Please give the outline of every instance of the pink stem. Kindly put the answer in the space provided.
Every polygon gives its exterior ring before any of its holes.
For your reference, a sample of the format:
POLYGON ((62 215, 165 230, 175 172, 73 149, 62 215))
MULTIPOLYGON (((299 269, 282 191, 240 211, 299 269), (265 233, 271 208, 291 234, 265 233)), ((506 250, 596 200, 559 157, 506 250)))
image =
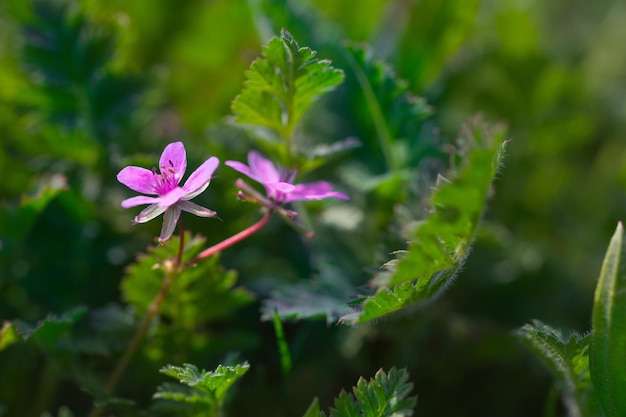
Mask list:
POLYGON ((246 229, 203 251, 194 258, 186 263, 185 262, 184 269, 201 260, 211 256, 239 242, 252 235, 262 228, 269 220, 272 214, 272 210, 268 210, 264 216, 256 223, 246 229))

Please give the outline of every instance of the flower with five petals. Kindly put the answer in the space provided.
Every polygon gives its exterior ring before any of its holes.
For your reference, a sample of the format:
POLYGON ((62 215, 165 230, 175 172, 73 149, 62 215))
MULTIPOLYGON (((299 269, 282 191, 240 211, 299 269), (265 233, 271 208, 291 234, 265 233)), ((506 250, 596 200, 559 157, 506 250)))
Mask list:
POLYGON ((212 157, 207 160, 191 174, 182 187, 179 184, 185 172, 187 163, 185 148, 181 141, 167 144, 160 158, 158 173, 155 168, 151 170, 130 165, 119 172, 117 176, 118 181, 133 190, 146 195, 132 197, 121 201, 121 207, 128 208, 148 204, 149 206, 141 211, 134 219, 134 223, 144 223, 164 213, 164 220, 159 239, 161 243, 169 239, 172 235, 182 211, 186 211, 201 217, 215 217, 217 213, 213 211, 189 201, 204 191, 209 185, 211 178, 219 163, 218 158, 212 157))

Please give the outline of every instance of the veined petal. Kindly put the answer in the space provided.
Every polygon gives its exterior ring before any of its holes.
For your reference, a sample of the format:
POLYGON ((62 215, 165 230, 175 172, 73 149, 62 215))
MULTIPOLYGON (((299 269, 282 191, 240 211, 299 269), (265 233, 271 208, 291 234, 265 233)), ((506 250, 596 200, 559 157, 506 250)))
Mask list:
POLYGON ((218 216, 216 212, 211 210, 189 201, 180 201, 175 205, 180 209, 193 214, 200 217, 213 217, 218 216))
POLYGON ((180 207, 172 206, 165 211, 163 223, 161 231, 159 238, 159 242, 162 243, 168 240, 172 235, 175 229, 178 220, 180 216, 181 212, 180 207))
POLYGON ((248 161, 251 172, 264 183, 266 182, 271 183, 275 183, 280 182, 280 174, 274 165, 270 160, 265 158, 259 153, 255 151, 250 151, 248 154, 248 161))
POLYGON ((144 223, 153 219, 163 213, 168 207, 161 207, 157 204, 152 204, 140 212, 134 219, 134 223, 144 223))
POLYGON ((189 177, 182 188, 189 194, 197 195, 205 189, 208 185, 214 172, 217 168, 219 164, 219 159, 216 157, 211 157, 196 169, 189 177), (196 192, 201 189, 202 191, 196 192))
POLYGON ((325 181, 319 181, 319 182, 304 184, 300 184, 296 185, 294 190, 285 196, 285 203, 301 200, 301 201, 312 200, 319 200, 327 198, 337 198, 345 200, 349 200, 349 196, 340 192, 332 191, 332 184, 325 181))
POLYGON ((140 193, 153 195, 157 194, 156 189, 156 175, 151 171, 144 168, 133 166, 128 166, 120 171, 117 176, 118 181, 133 190, 140 193))
POLYGON ((179 184, 186 170, 187 163, 186 156, 186 152, 182 142, 173 142, 166 146, 160 158, 159 165, 160 171, 163 175, 173 170, 176 185, 179 184))
POLYGON ((157 204, 161 207, 166 208, 172 206, 182 198, 186 195, 186 191, 180 187, 176 187, 163 196, 157 198, 157 204))
POLYGON ((150 204, 156 203, 158 200, 158 198, 146 196, 135 196, 137 197, 133 197, 123 200, 120 205, 124 208, 129 208, 134 207, 139 205, 150 204))

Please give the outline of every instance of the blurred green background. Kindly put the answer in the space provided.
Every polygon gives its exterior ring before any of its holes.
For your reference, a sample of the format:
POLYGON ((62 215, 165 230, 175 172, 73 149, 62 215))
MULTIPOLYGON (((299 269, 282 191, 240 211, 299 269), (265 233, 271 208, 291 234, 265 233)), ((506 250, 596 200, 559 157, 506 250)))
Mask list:
MULTIPOLYGON (((188 149, 190 171, 210 155, 242 161, 255 142, 227 121, 230 103, 241 89, 244 71, 270 37, 286 28, 302 46, 308 46, 346 72, 346 82, 317 105, 302 126, 302 136, 331 143, 349 137, 359 138, 363 146, 312 175, 335 180, 353 196, 351 208, 367 219, 364 235, 314 218, 328 211, 315 203, 309 211, 321 241, 307 242, 278 220, 244 243, 222 254, 222 265, 239 272, 239 283, 257 296, 255 302, 212 320, 186 349, 163 344, 143 351, 119 391, 145 407, 156 385, 157 369, 167 363, 191 362, 210 369, 234 351, 253 366, 234 393, 228 416, 300 416, 315 395, 326 409, 342 388, 349 389, 361 375, 369 377, 379 368, 408 367, 418 395, 417 416, 541 416, 552 384, 547 371, 511 333, 535 317, 554 326, 581 332, 589 329, 594 286, 609 237, 626 209, 626 56, 624 52, 626 5, 620 1, 538 0, 306 0, 224 0, 46 1, 0 0, 0 310, 0 319, 36 322, 50 312, 60 313, 81 304, 102 314, 121 302, 119 289, 125 266, 158 235, 160 224, 131 225, 132 211, 120 209, 119 202, 130 195, 114 176, 127 163, 151 165, 168 142, 181 139, 188 149), (360 161, 372 175, 385 172, 370 116, 342 46, 345 39, 369 44, 376 58, 386 61, 416 94, 426 98, 434 112, 422 128, 436 133, 442 149, 453 142, 462 123, 473 114, 508 125, 509 150, 474 249, 457 283, 441 298, 426 308, 395 316, 371 326, 350 328, 315 320, 285 324, 294 363, 291 375, 281 375, 272 324, 260 321, 259 305, 277 283, 301 281, 321 272, 320 259, 326 259, 359 287, 392 250, 403 247, 389 218, 402 198, 374 193, 360 195, 341 181, 340 165, 360 161), (22 196, 63 181, 68 185, 40 214, 29 217, 18 209, 22 196), (325 241, 335 241, 334 249, 324 252, 325 241)), ((7 415, 34 416, 67 404, 78 416, 87 413, 91 399, 75 382, 80 369, 67 372, 57 359, 21 344, 0 352, 0 403, 7 406, 7 415)), ((259 214, 235 199, 235 173, 221 165, 212 186, 197 201, 218 212, 223 222, 187 219, 187 227, 217 242, 254 222, 259 214)), ((115 358, 84 348, 82 365, 96 378, 104 379, 115 358)), ((96 316, 81 324, 88 336, 96 316)), ((449 162, 434 152, 435 167, 449 162)), ((117 342, 124 345, 128 327, 117 342)))

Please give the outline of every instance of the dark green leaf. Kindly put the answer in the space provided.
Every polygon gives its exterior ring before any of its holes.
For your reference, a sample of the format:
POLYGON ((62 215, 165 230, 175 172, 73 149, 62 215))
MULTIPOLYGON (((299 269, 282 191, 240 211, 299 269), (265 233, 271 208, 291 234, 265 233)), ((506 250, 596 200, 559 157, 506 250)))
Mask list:
POLYGON ((11 333, 14 338, 17 334, 24 341, 30 342, 31 341, 44 348, 50 348, 56 344, 59 340, 74 324, 79 319, 87 312, 86 308, 82 307, 78 307, 57 317, 51 314, 41 321, 34 327, 19 320, 11 322, 5 322, 1 333, 3 338, 11 333), (8 329, 9 326, 14 328, 14 332, 8 329))

